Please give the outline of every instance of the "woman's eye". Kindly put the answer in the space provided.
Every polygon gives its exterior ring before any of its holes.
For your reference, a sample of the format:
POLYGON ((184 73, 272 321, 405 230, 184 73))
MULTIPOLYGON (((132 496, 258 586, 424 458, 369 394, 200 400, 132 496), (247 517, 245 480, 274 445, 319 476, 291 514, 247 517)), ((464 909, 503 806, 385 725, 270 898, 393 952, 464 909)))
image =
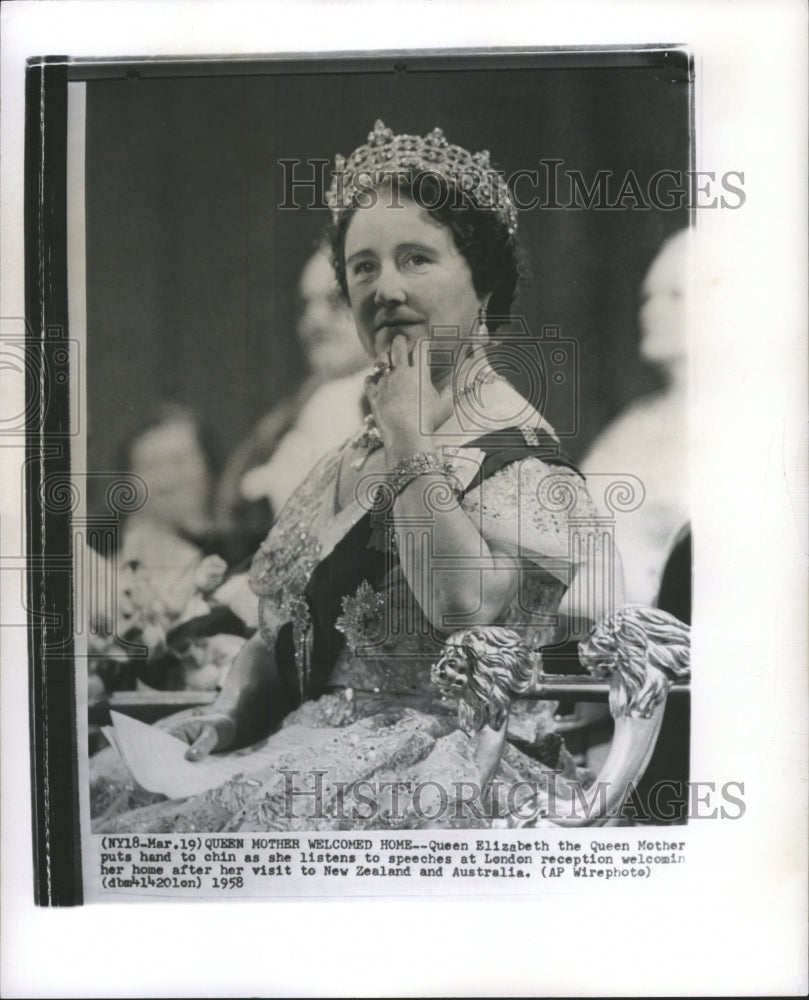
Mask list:
POLYGON ((364 261, 359 261, 354 264, 351 269, 354 276, 363 277, 373 273, 374 267, 374 263, 369 260, 364 261))
POLYGON ((430 258, 424 254, 412 253, 406 259, 406 263, 415 267, 419 267, 430 263, 430 258))

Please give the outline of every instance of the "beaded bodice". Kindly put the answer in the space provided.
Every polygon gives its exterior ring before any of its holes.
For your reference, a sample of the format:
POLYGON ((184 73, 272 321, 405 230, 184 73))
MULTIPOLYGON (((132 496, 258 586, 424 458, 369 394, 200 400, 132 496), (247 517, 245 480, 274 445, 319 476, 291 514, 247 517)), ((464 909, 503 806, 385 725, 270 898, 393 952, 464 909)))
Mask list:
MULTIPOLYGON (((275 648, 281 670, 291 657, 301 697, 313 697, 335 683, 378 689, 412 691, 428 682, 429 666, 440 654, 447 633, 434 629, 423 615, 402 572, 393 543, 393 515, 373 511, 373 475, 357 461, 357 442, 351 442, 324 458, 287 503, 252 564, 251 585, 260 598, 260 625, 265 642, 275 648), (337 502, 338 479, 348 474, 355 477, 354 499, 339 510, 337 502)), ((493 435, 465 447, 445 450, 463 489, 458 500, 483 537, 520 561, 520 583, 517 594, 496 623, 520 628, 534 651, 554 640, 557 611, 568 582, 571 560, 568 515, 574 507, 580 517, 593 509, 581 477, 567 460, 552 452, 559 447, 544 431, 531 427, 519 446, 512 436, 493 435)))

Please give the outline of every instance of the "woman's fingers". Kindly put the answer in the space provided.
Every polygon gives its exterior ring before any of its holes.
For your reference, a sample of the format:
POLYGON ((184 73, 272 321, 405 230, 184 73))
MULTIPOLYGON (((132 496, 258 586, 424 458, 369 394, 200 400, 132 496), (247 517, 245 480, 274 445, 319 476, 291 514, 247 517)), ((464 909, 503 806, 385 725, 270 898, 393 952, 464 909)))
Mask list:
POLYGON ((236 728, 234 721, 225 713, 214 713, 186 719, 167 730, 173 735, 191 745, 184 755, 186 759, 192 761, 200 760, 215 750, 224 750, 231 746, 234 740, 236 728))
POLYGON ((390 352, 391 362, 394 369, 408 367, 410 363, 407 349, 408 345, 407 338, 401 334, 397 334, 394 338, 391 345, 390 352))
POLYGON ((196 718, 190 718, 165 726, 160 727, 160 722, 157 723, 158 727, 165 728, 168 733, 176 738, 192 744, 197 735, 195 731, 198 726, 196 718))
POLYGON ((192 761, 197 761, 209 755, 216 747, 219 739, 219 735, 213 723, 205 723, 202 726, 198 736, 192 745, 185 753, 185 759, 192 761))
POLYGON ((366 397, 370 406, 374 418, 378 418, 377 406, 379 395, 379 389, 373 376, 368 376, 365 381, 365 387, 366 397))
POLYGON ((428 344, 423 343, 417 346, 421 349, 417 348, 419 356, 419 364, 421 371, 420 379, 422 385, 432 385, 432 381, 430 363, 430 352, 428 344))

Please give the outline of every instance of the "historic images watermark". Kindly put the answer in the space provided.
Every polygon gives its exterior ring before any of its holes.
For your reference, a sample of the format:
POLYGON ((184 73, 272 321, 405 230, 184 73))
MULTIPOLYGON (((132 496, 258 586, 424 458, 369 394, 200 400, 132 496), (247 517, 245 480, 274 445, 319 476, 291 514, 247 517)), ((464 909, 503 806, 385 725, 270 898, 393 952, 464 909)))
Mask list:
POLYGON ((48 324, 41 337, 36 337, 24 317, 0 317, 0 378, 3 390, 0 394, 0 437, 4 439, 26 439, 34 436, 60 440, 67 436, 74 437, 84 432, 81 422, 81 406, 83 386, 83 368, 81 362, 81 345, 76 338, 69 338, 64 326, 48 324), (67 405, 66 426, 57 433, 47 428, 47 417, 58 395, 67 405))
MULTIPOLYGON (((281 770, 277 794, 283 805, 278 817, 283 820, 307 819, 395 828, 416 828, 434 824, 444 826, 495 821, 508 815, 508 826, 519 827, 584 824, 596 817, 605 815, 611 787, 608 781, 597 781, 586 787, 558 781, 558 772, 549 770, 547 781, 524 780, 506 785, 496 779, 483 786, 471 780, 382 781, 367 779, 351 782, 333 781, 325 770, 299 771, 281 770)), ((681 781, 665 780, 655 783, 642 800, 631 782, 611 815, 624 822, 655 824, 711 819, 737 820, 746 814, 744 781, 681 781)))
MULTIPOLYGON (((494 185, 494 197, 498 190, 507 191, 511 203, 518 211, 647 210, 675 211, 686 209, 739 209, 746 203, 745 172, 740 170, 711 171, 701 170, 661 169, 642 179, 632 168, 622 173, 604 168, 587 174, 557 158, 542 158, 536 167, 519 169, 507 175, 505 171, 493 171, 503 180, 503 186, 494 185)), ((325 195, 333 182, 337 186, 338 198, 347 187, 354 189, 358 207, 372 207, 381 196, 388 199, 387 207, 402 207, 396 189, 382 183, 391 171, 350 171, 329 169, 331 161, 317 158, 279 158, 280 182, 283 197, 277 206, 280 211, 328 207, 325 195)), ((439 184, 437 193, 424 197, 429 190, 428 179, 440 176, 425 168, 416 177, 414 191, 425 208, 460 207, 465 187, 463 175, 453 190, 439 184)))
POLYGON ((150 488, 141 476, 125 471, 89 471, 76 468, 48 471, 32 486, 24 472, 35 461, 25 453, 26 443, 39 438, 45 457, 57 460, 67 455, 71 440, 84 433, 83 417, 85 398, 83 345, 60 325, 47 326, 42 337, 36 337, 24 317, 0 317, 0 440, 5 448, 19 450, 23 474, 20 479, 18 551, 5 548, 0 554, 0 572, 5 584, 18 587, 22 606, 33 617, 40 613, 27 605, 25 579, 32 573, 66 574, 71 580, 68 608, 49 607, 42 652, 56 657, 69 648, 73 657, 97 656, 102 648, 106 658, 143 659, 150 653, 141 636, 131 599, 133 567, 116 560, 124 519, 146 508, 150 488), (23 524, 31 489, 35 489, 42 519, 71 523, 71 537, 64 549, 27 557, 22 549, 25 534, 23 524), (61 407, 62 419, 57 430, 48 423, 48 414, 61 407), (100 509, 88 515, 89 494, 103 498, 100 509), (89 637, 88 653, 75 639, 81 635, 89 637), (21 392, 13 391, 22 378, 21 392))

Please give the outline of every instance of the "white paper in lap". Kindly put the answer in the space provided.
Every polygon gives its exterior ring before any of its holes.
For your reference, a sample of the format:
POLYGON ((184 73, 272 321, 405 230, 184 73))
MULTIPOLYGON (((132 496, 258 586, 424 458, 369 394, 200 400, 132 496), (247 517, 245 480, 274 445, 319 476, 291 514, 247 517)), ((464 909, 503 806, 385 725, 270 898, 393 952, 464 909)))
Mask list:
POLYGON ((298 747, 316 747, 334 735, 327 730, 318 730, 303 726, 289 726, 273 736, 271 745, 246 755, 211 756, 198 762, 190 762, 184 758, 189 744, 163 730, 115 712, 110 712, 113 726, 104 728, 104 734, 117 749, 133 777, 145 790, 166 795, 171 798, 181 798, 201 793, 219 786, 239 774, 250 774, 270 766, 289 750, 298 747))

